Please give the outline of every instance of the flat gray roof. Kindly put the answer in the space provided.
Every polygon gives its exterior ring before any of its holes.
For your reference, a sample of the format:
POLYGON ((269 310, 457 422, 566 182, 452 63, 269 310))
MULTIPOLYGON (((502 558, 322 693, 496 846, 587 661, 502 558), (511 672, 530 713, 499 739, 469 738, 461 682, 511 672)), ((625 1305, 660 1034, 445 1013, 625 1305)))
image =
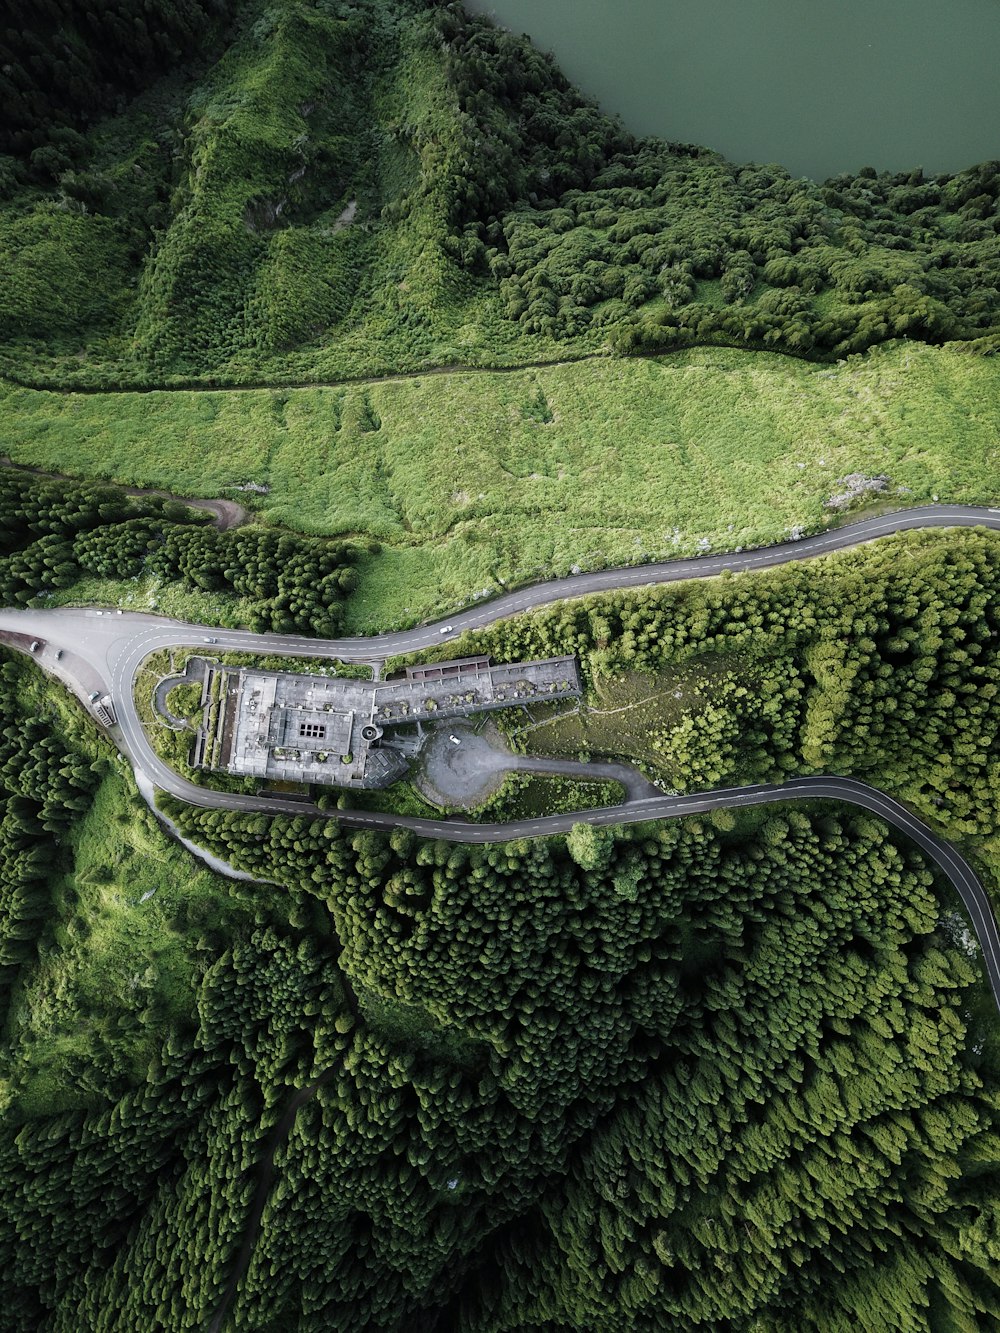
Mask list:
POLYGON ((392 746, 392 731, 362 734, 369 721, 388 728, 418 722, 429 723, 535 700, 565 698, 580 692, 576 658, 568 657, 491 666, 485 657, 409 668, 404 678, 381 682, 252 669, 228 670, 227 692, 236 684, 235 708, 227 699, 224 727, 225 768, 232 773, 279 781, 318 782, 339 786, 380 785, 405 771, 405 760, 392 746))

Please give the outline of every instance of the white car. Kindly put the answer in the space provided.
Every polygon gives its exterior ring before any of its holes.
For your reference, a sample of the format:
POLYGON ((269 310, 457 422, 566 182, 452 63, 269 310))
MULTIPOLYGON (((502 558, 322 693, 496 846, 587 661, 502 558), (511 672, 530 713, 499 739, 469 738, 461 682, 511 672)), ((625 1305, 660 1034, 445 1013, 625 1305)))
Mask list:
POLYGON ((451 625, 446 625, 439 628, 439 634, 447 634, 453 632, 455 626, 451 625))
POLYGON ((451 743, 457 746, 461 744, 460 738, 452 734, 448 737, 451 743))

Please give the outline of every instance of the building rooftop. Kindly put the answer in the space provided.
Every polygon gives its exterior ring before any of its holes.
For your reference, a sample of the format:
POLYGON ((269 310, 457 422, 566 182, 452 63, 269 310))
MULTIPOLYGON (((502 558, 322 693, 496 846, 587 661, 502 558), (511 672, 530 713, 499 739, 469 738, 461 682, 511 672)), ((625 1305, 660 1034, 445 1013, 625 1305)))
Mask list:
POLYGON ((215 712, 215 734, 204 738, 197 751, 209 757, 205 765, 264 780, 321 783, 344 787, 386 786, 405 774, 407 762, 401 749, 393 748, 393 730, 404 724, 436 722, 536 700, 577 697, 581 690, 575 657, 565 657, 493 666, 486 657, 409 667, 400 679, 379 682, 242 668, 214 668, 221 681, 214 687, 221 705, 215 712))

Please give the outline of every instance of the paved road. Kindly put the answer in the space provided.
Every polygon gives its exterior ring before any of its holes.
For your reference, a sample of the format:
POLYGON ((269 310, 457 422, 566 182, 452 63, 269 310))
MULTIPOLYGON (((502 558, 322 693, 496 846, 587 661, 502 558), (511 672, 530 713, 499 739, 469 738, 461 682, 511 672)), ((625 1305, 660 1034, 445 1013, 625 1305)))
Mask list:
MULTIPOLYGON (((771 567, 872 541, 890 533, 914 529, 980 526, 1000 530, 1000 509, 937 504, 868 519, 800 540, 754 550, 572 576, 526 587, 451 616, 447 623, 369 637, 332 640, 205 628, 147 615, 103 612, 91 609, 0 610, 0 632, 35 637, 43 643, 35 655, 40 664, 84 700, 95 687, 112 695, 119 714, 113 738, 139 772, 161 789, 202 807, 319 815, 317 807, 294 798, 247 796, 211 791, 184 780, 160 760, 145 737, 133 700, 133 680, 144 658, 156 649, 210 642, 220 651, 228 649, 296 656, 332 656, 347 660, 371 661, 449 641, 463 631, 489 624, 512 614, 584 594, 771 567)), ((634 799, 621 806, 494 825, 412 818, 373 812, 336 812, 341 823, 356 827, 406 827, 423 836, 465 842, 492 842, 564 832, 580 820, 607 825, 676 817, 721 808, 815 798, 843 800, 873 812, 905 833, 939 865, 963 899, 979 937, 994 995, 1000 1008, 1000 935, 985 892, 973 870, 953 847, 939 839, 901 804, 877 790, 849 778, 822 776, 780 784, 718 790, 686 796, 659 796, 634 799)))
POLYGON ((637 767, 626 763, 520 755, 512 751, 494 725, 481 730, 467 724, 453 721, 447 726, 433 731, 426 737, 420 752, 420 763, 413 775, 414 785, 436 805, 453 809, 467 809, 480 803, 497 789, 507 775, 516 772, 565 777, 578 782, 611 781, 622 785, 624 798, 628 801, 659 795, 659 790, 637 767))

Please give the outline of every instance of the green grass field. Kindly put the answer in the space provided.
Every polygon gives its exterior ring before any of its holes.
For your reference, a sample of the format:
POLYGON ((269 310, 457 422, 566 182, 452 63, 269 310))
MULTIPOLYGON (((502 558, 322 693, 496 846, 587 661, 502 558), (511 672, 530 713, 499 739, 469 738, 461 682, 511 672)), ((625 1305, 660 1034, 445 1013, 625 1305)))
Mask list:
POLYGON ((704 348, 655 359, 601 359, 535 370, 439 374, 332 388, 64 395, 10 387, 0 388, 1 451, 24 464, 203 496, 238 495, 258 507, 262 521, 320 534, 377 538, 383 549, 362 561, 360 589, 348 605, 349 629, 362 631, 415 621, 458 604, 480 590, 584 568, 767 542, 831 520, 824 503, 847 473, 887 474, 889 506, 941 499, 988 501, 1000 495, 1000 375, 993 360, 915 343, 898 343, 832 366, 731 349, 704 348), (269 488, 263 495, 234 489, 250 484, 269 488))
POLYGON ((103 1101, 108 1088, 127 1084, 142 1074, 170 1023, 191 1021, 194 978, 203 965, 196 943, 202 933, 231 928, 243 915, 239 888, 197 865, 188 854, 167 838, 125 777, 114 771, 102 781, 89 814, 73 828, 73 871, 55 883, 51 938, 43 945, 38 963, 28 974, 12 1009, 11 1028, 19 1033, 16 1062, 3 1069, 0 1094, 29 1116, 103 1101))
POLYGON ((537 720, 521 730, 520 743, 527 754, 565 758, 612 756, 630 759, 671 788, 684 789, 686 775, 673 763, 669 746, 664 743, 672 728, 692 714, 697 714, 715 698, 719 686, 734 676, 753 680, 757 670, 751 662, 723 661, 710 656, 675 667, 659 676, 617 669, 609 673, 590 663, 591 687, 585 707, 568 712, 544 705, 537 710, 537 720))

